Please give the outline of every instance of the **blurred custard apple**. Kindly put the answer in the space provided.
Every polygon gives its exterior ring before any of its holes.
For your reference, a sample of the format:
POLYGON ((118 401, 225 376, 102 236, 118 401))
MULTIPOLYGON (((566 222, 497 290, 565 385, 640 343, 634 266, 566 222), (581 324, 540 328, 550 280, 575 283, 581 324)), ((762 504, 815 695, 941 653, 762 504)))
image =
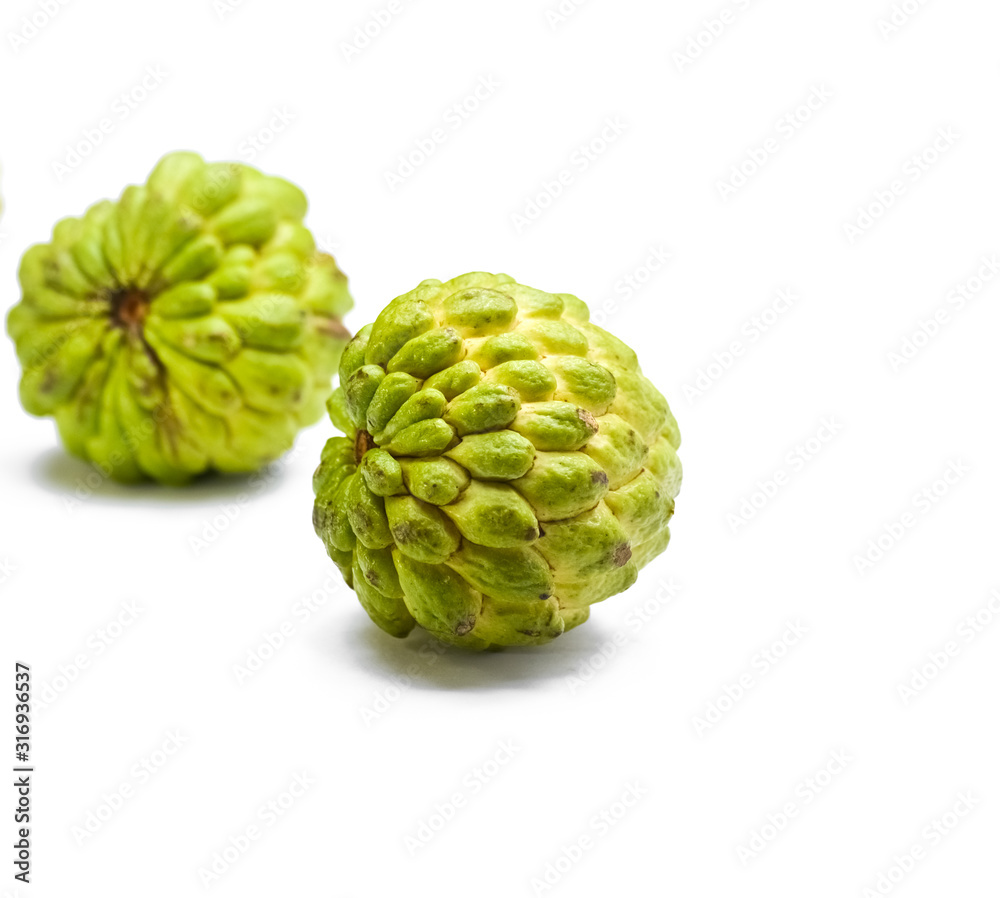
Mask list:
POLYGON ((446 643, 477 649, 545 643, 587 620, 590 605, 631 587, 639 570, 667 547, 674 501, 681 485, 680 434, 665 399, 641 372, 633 350, 589 321, 588 307, 575 296, 542 292, 516 283, 510 276, 476 272, 447 281, 429 280, 391 302, 346 348, 339 369, 340 386, 326 403, 333 423, 347 435, 328 439, 314 475, 314 528, 374 623, 390 634, 403 638, 418 624, 446 643))
POLYGON ((30 247, 20 262, 21 301, 8 313, 7 326, 23 370, 20 386, 21 404, 33 415, 54 417, 66 448, 117 480, 183 483, 207 471, 252 472, 277 458, 290 447, 299 429, 321 418, 341 354, 350 337, 340 319, 352 304, 345 277, 331 256, 319 252, 303 220, 308 202, 299 187, 237 163, 208 163, 192 152, 165 155, 143 185, 128 185, 117 202, 103 201, 55 225, 51 242, 30 247))

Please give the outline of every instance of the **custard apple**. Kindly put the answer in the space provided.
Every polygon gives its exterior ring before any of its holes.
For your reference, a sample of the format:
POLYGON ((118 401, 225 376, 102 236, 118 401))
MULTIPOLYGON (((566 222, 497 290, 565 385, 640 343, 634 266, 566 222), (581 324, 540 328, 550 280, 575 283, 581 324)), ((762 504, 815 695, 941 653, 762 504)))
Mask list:
POLYGON ((587 620, 590 605, 631 587, 642 567, 665 549, 681 475, 679 430, 665 399, 641 372, 634 352, 620 340, 589 322, 589 308, 576 296, 546 293, 517 283, 509 276, 475 272, 448 281, 428 280, 393 301, 346 348, 339 369, 340 384, 327 403, 332 422, 347 435, 328 439, 314 475, 314 528, 372 620, 391 635, 405 637, 417 624, 447 643, 476 649, 543 644, 587 620))
POLYGON ((10 312, 6 324, 23 370, 19 398, 30 414, 54 417, 66 448, 116 480, 183 483, 206 471, 251 472, 274 460, 290 447, 298 430, 320 418, 343 349, 350 337, 340 318, 352 305, 345 278, 332 257, 317 251, 314 238, 302 222, 308 204, 301 190, 288 182, 237 163, 207 163, 195 153, 177 152, 161 158, 144 186, 128 185, 117 202, 99 201, 81 216, 57 222, 50 243, 29 247, 20 263, 21 300, 10 312))

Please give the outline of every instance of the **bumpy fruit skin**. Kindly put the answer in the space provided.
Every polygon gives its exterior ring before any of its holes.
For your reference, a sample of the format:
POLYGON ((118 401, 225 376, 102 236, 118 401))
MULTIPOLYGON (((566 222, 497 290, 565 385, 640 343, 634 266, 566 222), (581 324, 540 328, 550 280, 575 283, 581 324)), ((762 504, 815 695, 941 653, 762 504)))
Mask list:
POLYGON ((118 200, 92 205, 81 218, 65 218, 55 226, 51 242, 29 247, 20 263, 21 300, 8 314, 7 327, 23 370, 19 396, 28 413, 54 417, 66 448, 117 480, 128 482, 149 478, 176 485, 210 470, 231 473, 255 471, 289 449, 298 430, 321 417, 348 333, 339 319, 352 305, 345 278, 332 257, 318 252, 312 235, 302 222, 308 204, 301 190, 288 182, 236 163, 207 163, 195 153, 179 152, 163 157, 144 185, 129 185, 118 200))
POLYGON ((327 403, 332 422, 347 435, 328 439, 314 477, 314 528, 374 623, 399 638, 419 625, 447 643, 478 649, 545 643, 587 620, 590 605, 631 587, 640 569, 665 549, 681 475, 679 430, 665 399, 642 374, 633 350, 589 321, 588 308, 576 296, 539 292, 503 275, 471 273, 444 283, 430 279, 394 301, 346 347, 339 370, 340 384, 327 403))

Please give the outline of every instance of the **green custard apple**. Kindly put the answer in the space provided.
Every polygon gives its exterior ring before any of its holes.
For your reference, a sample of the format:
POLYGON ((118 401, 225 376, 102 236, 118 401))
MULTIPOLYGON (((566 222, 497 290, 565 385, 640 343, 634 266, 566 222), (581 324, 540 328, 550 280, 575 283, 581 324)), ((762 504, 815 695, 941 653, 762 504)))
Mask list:
POLYGON ((276 459, 291 446, 298 430, 321 417, 343 349, 350 337, 340 320, 352 304, 345 277, 331 256, 317 251, 313 236, 302 223, 308 203, 301 190, 287 181, 236 163, 207 163, 195 153, 177 151, 161 159, 144 185, 129 185, 117 201, 99 201, 78 218, 68 217, 55 225, 51 242, 29 247, 20 263, 21 301, 10 310, 6 323, 24 373, 19 386, 22 405, 34 416, 53 416, 66 448, 118 481, 149 479, 182 484, 205 472, 249 473, 276 459))
POLYGON ((588 321, 588 307, 574 295, 545 293, 517 283, 509 276, 476 272, 443 283, 432 279, 392 301, 346 348, 339 369, 340 385, 327 404, 332 421, 346 436, 329 438, 314 476, 314 528, 374 623, 399 638, 419 625, 447 643, 477 649, 545 643, 588 619, 590 605, 631 587, 641 568, 666 548, 675 499, 681 485, 680 434, 666 400, 640 370, 635 353, 625 343, 588 321))

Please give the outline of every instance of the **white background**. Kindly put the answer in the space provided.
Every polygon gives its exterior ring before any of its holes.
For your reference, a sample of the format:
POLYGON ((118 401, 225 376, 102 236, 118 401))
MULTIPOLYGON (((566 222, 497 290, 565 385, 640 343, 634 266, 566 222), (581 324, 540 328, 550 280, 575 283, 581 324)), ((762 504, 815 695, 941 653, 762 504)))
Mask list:
MULTIPOLYGON (((998 286, 969 280, 999 250, 998 6, 985 0, 910 0, 890 33, 891 0, 654 3, 650 0, 588 0, 558 22, 547 3, 399 0, 381 33, 356 53, 343 50, 384 3, 73 0, 46 23, 39 1, 13 0, 3 7, 0 277, 7 307, 17 301, 16 260, 60 218, 145 177, 161 153, 180 148, 250 163, 298 182, 311 197, 310 225, 352 278, 354 331, 422 279, 490 269, 546 290, 579 294, 632 346, 680 419, 685 476, 669 547, 630 591, 596 607, 589 623, 548 647, 480 656, 436 651, 424 637, 395 641, 371 625, 312 534, 310 475, 331 425, 312 427, 285 461, 258 479, 205 482, 183 491, 105 484, 57 448, 54 427, 19 410, 13 347, 2 351, 0 454, 3 670, 28 661, 39 697, 34 719, 33 885, 13 890, 11 813, 3 811, 3 895, 199 895, 204 870, 253 824, 261 835, 208 889, 218 895, 672 895, 697 896, 996 895, 1000 799, 998 739, 998 448, 998 286), (724 198, 719 184, 770 138, 766 164, 724 198), (438 127, 445 139, 399 184, 386 177, 438 127), (285 644, 243 683, 235 670, 285 624, 285 644), (903 190, 870 228, 844 230, 897 179, 903 190), (952 640, 956 652, 922 690, 898 689, 952 640), (940 309, 950 317, 903 362, 890 358, 940 309), (123 785, 132 795, 81 844, 77 833, 123 785), (264 817, 298 773, 313 782, 278 818, 264 817), (766 312, 783 288, 796 298, 784 313, 766 312), (174 732, 184 743, 170 758, 153 754, 174 732), (525 227, 517 221, 533 199, 547 208, 525 227), (952 143, 914 164, 942 130, 952 143), (974 809, 962 818, 944 817, 965 794, 974 809), (656 272, 644 267, 654 249, 671 256, 656 272), (110 125, 96 148, 85 143, 102 118, 110 125), (859 565, 881 535, 884 556, 859 565), (778 833, 768 815, 793 811, 778 833), (600 144, 608 120, 622 133, 600 144)), ((7 693, 0 730, 11 749, 13 696, 7 693)))

